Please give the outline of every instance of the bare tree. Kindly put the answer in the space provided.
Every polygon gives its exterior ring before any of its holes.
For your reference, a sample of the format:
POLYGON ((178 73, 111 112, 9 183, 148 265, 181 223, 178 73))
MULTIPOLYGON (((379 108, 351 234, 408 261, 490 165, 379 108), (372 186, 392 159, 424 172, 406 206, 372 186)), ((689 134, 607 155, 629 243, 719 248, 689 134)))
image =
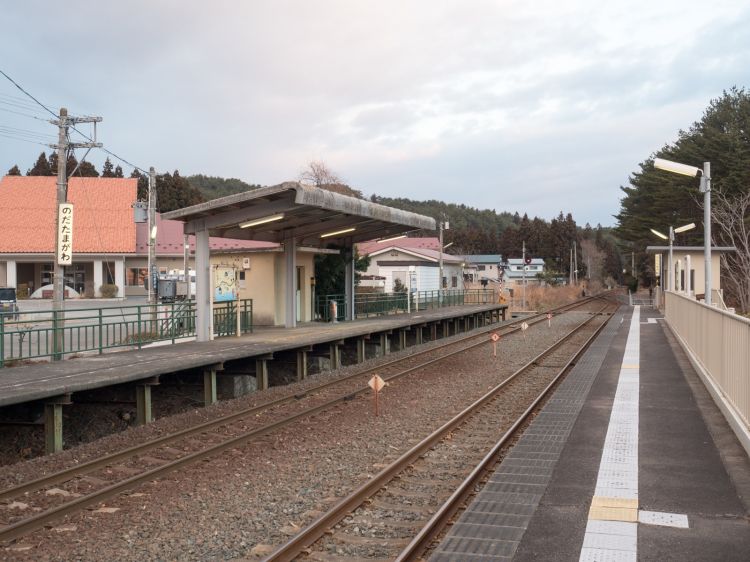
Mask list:
POLYGON ((325 165, 322 161, 312 161, 303 169, 299 175, 299 181, 303 183, 337 193, 363 199, 363 195, 361 191, 353 188, 344 183, 342 179, 325 165))
POLYGON ((312 161, 300 172, 299 179, 302 183, 306 183, 318 187, 334 184, 342 184, 343 182, 339 176, 338 176, 322 162, 318 161, 312 161))
POLYGON ((720 190, 713 190, 712 220, 719 227, 718 238, 723 244, 735 246, 736 251, 721 255, 725 269, 728 291, 736 300, 739 308, 744 313, 750 312, 750 190, 730 196, 720 190))

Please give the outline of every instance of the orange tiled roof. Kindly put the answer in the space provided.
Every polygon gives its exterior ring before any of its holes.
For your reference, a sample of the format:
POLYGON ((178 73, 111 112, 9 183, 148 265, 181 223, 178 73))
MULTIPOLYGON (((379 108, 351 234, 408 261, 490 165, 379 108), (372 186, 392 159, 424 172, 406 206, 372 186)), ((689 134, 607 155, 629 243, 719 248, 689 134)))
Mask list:
MULTIPOLYGON (((68 199, 74 206, 74 224, 73 253, 134 253, 136 242, 136 230, 131 206, 137 195, 137 180, 113 178, 73 178, 69 180, 68 199)), ((53 253, 55 244, 56 190, 56 176, 4 176, 0 182, 0 253, 53 253)))

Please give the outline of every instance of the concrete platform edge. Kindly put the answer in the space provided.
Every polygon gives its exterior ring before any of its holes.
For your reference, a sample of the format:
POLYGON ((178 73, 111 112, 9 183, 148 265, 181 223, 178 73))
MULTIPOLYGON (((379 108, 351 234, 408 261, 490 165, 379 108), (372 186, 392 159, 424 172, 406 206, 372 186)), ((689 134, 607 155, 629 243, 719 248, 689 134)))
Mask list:
POLYGON ((750 459, 750 432, 744 422, 735 409, 725 398, 723 393, 683 339, 665 318, 665 324, 669 327, 670 331, 682 348, 696 372, 729 425, 748 456, 750 459))

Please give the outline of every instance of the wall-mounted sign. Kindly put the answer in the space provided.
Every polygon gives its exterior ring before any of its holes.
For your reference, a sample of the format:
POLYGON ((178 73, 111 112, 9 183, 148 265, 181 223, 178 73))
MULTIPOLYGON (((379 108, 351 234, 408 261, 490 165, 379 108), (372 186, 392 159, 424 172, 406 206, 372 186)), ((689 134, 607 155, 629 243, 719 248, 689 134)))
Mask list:
POLYGON ((250 269, 250 257, 243 257, 242 261, 242 265, 243 269, 250 269))
POLYGON ((58 209, 58 234, 57 238, 58 242, 57 249, 57 263, 64 266, 71 265, 73 253, 72 251, 73 245, 73 205, 70 203, 60 203, 58 209))
POLYGON ((214 270, 214 302, 222 302, 233 301, 237 299, 237 287, 235 271, 234 267, 218 266, 214 270))

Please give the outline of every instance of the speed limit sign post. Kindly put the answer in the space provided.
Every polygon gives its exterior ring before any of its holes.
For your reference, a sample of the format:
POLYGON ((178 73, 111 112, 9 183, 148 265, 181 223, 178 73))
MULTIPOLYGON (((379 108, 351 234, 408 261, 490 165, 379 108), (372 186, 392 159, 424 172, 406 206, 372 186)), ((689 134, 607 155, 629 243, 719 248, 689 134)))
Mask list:
POLYGON ((490 338, 493 343, 493 356, 497 358, 497 343, 500 339, 499 333, 493 332, 490 337, 490 338))
POLYGON ((551 326, 552 313, 547 313, 546 318, 547 316, 548 323, 548 327, 552 327, 551 326))
POLYGON ((523 322, 520 327, 524 338, 524 341, 526 341, 526 331, 527 331, 529 326, 528 325, 526 322, 523 322))

